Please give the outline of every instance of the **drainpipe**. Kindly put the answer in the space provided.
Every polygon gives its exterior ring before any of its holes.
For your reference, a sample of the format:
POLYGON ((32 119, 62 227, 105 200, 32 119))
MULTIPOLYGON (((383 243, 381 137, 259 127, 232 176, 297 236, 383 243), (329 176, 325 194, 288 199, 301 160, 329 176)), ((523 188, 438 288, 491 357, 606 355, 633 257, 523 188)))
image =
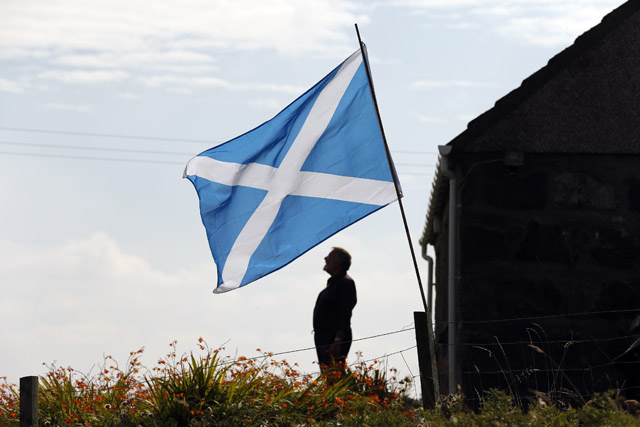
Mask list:
POLYGON ((441 157, 441 166, 445 177, 449 179, 449 208, 448 231, 448 351, 449 361, 448 384, 449 393, 453 394, 457 391, 456 370, 456 344, 457 340, 456 335, 456 284, 455 280, 456 266, 456 255, 457 249, 456 245, 457 211, 457 179, 450 163, 451 146, 438 146, 441 157))
MULTIPOLYGON (((429 315, 432 315, 434 311, 433 304, 433 269, 434 261, 432 257, 427 254, 427 243, 422 248, 422 258, 428 262, 428 277, 427 281, 428 291, 427 308, 429 311, 429 315)), ((435 331, 429 331, 432 333, 435 331)))

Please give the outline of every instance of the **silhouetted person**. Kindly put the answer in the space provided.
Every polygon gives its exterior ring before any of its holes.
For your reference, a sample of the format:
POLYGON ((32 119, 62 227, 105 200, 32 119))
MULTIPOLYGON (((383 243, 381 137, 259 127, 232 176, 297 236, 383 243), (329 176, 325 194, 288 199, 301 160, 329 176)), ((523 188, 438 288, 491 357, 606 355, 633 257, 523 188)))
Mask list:
POLYGON ((352 311, 357 301, 355 284, 353 279, 346 274, 351 264, 351 256, 346 250, 334 247, 325 260, 324 270, 331 276, 328 280, 326 288, 319 293, 313 314, 314 339, 319 363, 323 371, 335 363, 344 362, 351 346, 352 334, 350 323, 352 311))

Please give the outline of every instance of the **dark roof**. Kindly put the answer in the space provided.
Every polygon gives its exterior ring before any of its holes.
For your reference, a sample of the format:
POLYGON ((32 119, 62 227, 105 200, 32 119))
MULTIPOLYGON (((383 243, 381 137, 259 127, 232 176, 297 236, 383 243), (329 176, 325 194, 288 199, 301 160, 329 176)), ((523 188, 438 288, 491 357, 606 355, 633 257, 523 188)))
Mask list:
MULTIPOLYGON (((447 145, 453 146, 453 152, 465 151, 469 145, 489 129, 540 90, 552 79, 567 68, 573 62, 600 42, 612 31, 617 28, 627 19, 640 9, 640 0, 629 0, 605 16, 600 23, 577 38, 572 45, 550 59, 545 66, 523 81, 521 85, 497 101, 492 108, 468 123, 467 129, 452 140, 447 145)), ((448 193, 448 185, 441 170, 440 161, 438 161, 430 199, 426 221, 420 243, 423 248, 428 244, 433 244, 435 240, 433 225, 435 215, 443 211, 448 193)))
POLYGON ((550 59, 545 66, 524 80, 520 86, 495 102, 494 107, 469 122, 466 129, 446 145, 454 145, 454 151, 460 150, 464 151, 468 144, 484 133, 487 129, 503 118, 539 90, 555 76, 564 70, 573 62, 586 52, 590 50, 608 34, 616 28, 640 8, 640 0, 629 0, 605 16, 600 23, 577 38, 573 44, 550 59))

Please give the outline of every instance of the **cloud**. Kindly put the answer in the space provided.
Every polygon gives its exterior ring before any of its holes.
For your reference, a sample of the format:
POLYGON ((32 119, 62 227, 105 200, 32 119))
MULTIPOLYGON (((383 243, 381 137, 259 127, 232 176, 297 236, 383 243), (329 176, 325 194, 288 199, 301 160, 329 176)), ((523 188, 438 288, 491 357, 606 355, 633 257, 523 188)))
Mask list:
POLYGON ((170 296, 185 291, 202 281, 195 278, 202 272, 194 271, 167 273, 153 269, 143 258, 125 253, 113 239, 104 233, 95 233, 89 237, 71 240, 54 246, 30 245, 0 241, 0 272, 4 284, 15 284, 3 287, 3 297, 0 306, 0 320, 4 325, 12 323, 12 317, 32 313, 20 326, 18 334, 3 337, 4 344, 13 348, 32 348, 20 354, 33 353, 25 358, 8 356, 10 364, 3 363, 3 370, 22 375, 26 372, 31 372, 44 361, 49 363, 55 360, 77 364, 84 369, 105 351, 126 350, 120 348, 119 339, 132 350, 149 341, 143 337, 153 335, 154 322, 160 329, 169 325, 174 301, 180 300, 170 296), (135 345, 129 337, 139 340, 135 345), (160 320, 160 312, 165 320, 160 320))
POLYGON ((132 100, 136 100, 141 98, 141 96, 137 94, 128 92, 122 92, 124 93, 119 93, 117 96, 123 99, 132 100))
POLYGON ((249 104, 255 107, 268 109, 271 110, 277 110, 282 108, 283 104, 282 102, 275 99, 269 98, 271 99, 254 99, 249 101, 249 104))
MULTIPOLYGON (((282 54, 298 54, 311 51, 320 52, 349 44, 353 22, 366 22, 366 17, 359 13, 357 5, 346 0, 317 0, 305 3, 302 9, 295 0, 277 0, 266 2, 247 0, 228 1, 224 0, 167 0, 161 1, 145 0, 133 2, 125 0, 88 0, 79 3, 71 0, 41 1, 27 2, 1 2, 0 12, 5 18, 0 29, 0 47, 30 50, 43 50, 50 49, 54 52, 91 51, 101 54, 107 52, 117 54, 126 53, 165 52, 167 47, 182 49, 189 56, 210 48, 239 49, 273 49, 282 54)), ((136 58, 132 56, 128 59, 137 62, 136 58)))
POLYGON ((73 105, 57 103, 51 103, 46 105, 46 107, 50 109, 70 111, 81 112, 86 112, 91 111, 91 106, 85 105, 73 105))
POLYGON ((459 115, 456 119, 464 123, 467 123, 473 120, 478 117, 477 115, 467 114, 462 114, 464 115, 459 115))
MULTIPOLYGON (((31 62, 30 72, 42 78, 68 84, 118 82, 133 74, 150 76, 137 81, 152 85, 167 84, 169 91, 190 92, 193 87, 224 86, 223 82, 210 77, 226 64, 220 64, 215 57, 238 51, 269 51, 285 56, 316 55, 342 55, 353 47, 352 22, 368 23, 368 18, 362 11, 366 9, 351 0, 316 0, 302 4, 295 0, 277 0, 266 2, 251 0, 156 0, 143 0, 132 2, 125 0, 88 0, 81 2, 70 0, 35 0, 31 2, 0 2, 0 16, 4 17, 0 30, 0 60, 13 62, 27 60, 31 62), (163 74, 179 75, 184 78, 177 86, 163 74), (188 81, 186 75, 194 77, 188 81)), ((294 91, 286 86, 271 87, 257 85, 258 90, 294 91)), ((243 89, 240 85, 231 89, 243 89)))
POLYGON ((487 83, 469 81, 418 81, 411 84, 412 88, 419 89, 438 89, 461 88, 482 88, 490 87, 495 86, 487 83))
POLYGON ((149 87, 166 86, 182 86, 205 87, 217 87, 230 88, 232 84, 225 80, 213 77, 200 77, 176 75, 155 75, 151 76, 141 77, 137 80, 144 85, 149 87))
POLYGON ((50 71, 39 72, 38 77, 42 79, 53 80, 65 83, 78 84, 91 84, 100 83, 119 82, 127 78, 128 74, 122 71, 102 70, 87 71, 81 70, 72 71, 56 70, 48 70, 50 71))
POLYGON ((436 124, 445 123, 445 120, 441 118, 437 117, 424 115, 418 114, 417 116, 419 121, 426 123, 436 124))
POLYGON ((207 54, 198 52, 179 50, 164 52, 106 52, 91 54, 74 54, 62 55, 56 58, 55 62, 62 65, 77 67, 112 68, 124 68, 152 66, 156 68, 175 68, 179 63, 184 70, 188 70, 198 67, 198 69, 214 70, 217 68, 213 66, 215 62, 214 58, 207 54))
POLYGON ((61 245, 50 247, 35 245, 20 245, 5 241, 0 243, 0 252, 2 256, 0 268, 4 277, 15 279, 20 278, 21 287, 9 291, 9 296, 26 295, 42 286, 45 276, 48 288, 56 291, 51 300, 42 303, 66 301, 65 305, 77 306, 87 294, 82 288, 91 289, 90 293, 106 302, 113 300, 118 292, 114 287, 121 289, 138 281, 140 287, 152 282, 159 287, 173 283, 177 280, 153 270, 140 258, 123 253, 116 242, 104 233, 98 232, 87 238, 70 240, 61 245))
MULTIPOLYGON (((16 59, 20 60, 25 59, 38 59, 45 58, 49 56, 50 52, 43 50, 33 49, 15 48, 10 46, 6 46, 0 45, 0 60, 16 59)), ((0 7, 1 10, 1 4, 0 7)))
POLYGON ((599 23, 601 19, 611 8, 586 5, 578 10, 556 5, 553 9, 556 13, 543 14, 539 16, 534 15, 528 16, 514 16, 498 29, 504 36, 515 35, 528 43, 546 46, 569 45, 579 35, 599 23))
POLYGON ((22 84, 2 78, 0 78, 0 92, 20 93, 24 93, 24 88, 22 84))
POLYGON ((305 88, 300 86, 281 84, 255 83, 232 83, 226 80, 213 77, 175 75, 156 75, 154 76, 141 77, 137 80, 148 87, 169 86, 174 89, 179 88, 187 89, 197 87, 217 87, 229 90, 254 91, 281 92, 296 94, 304 92, 305 88))
POLYGON ((478 28, 477 20, 484 22, 482 27, 489 28, 506 38, 518 40, 528 44, 546 46, 565 46, 571 44, 575 38, 600 22, 602 17, 621 4, 622 0, 571 0, 560 2, 553 0, 399 0, 392 3, 399 7, 408 7, 419 13, 429 12, 448 28, 461 29, 478 28))

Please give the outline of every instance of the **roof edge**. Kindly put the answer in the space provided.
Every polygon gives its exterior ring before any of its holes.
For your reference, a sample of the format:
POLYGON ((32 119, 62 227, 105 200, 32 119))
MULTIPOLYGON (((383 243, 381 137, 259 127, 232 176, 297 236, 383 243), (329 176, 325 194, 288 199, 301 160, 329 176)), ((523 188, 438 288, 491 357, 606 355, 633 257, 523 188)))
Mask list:
POLYGON ((545 84, 567 67, 571 63, 620 25, 624 21, 629 18, 632 13, 640 8, 640 0, 629 0, 603 17, 601 22, 576 38, 573 44, 551 58, 546 65, 523 80, 520 86, 496 101, 493 107, 469 122, 466 129, 447 144, 455 146, 460 149, 464 149, 468 144, 481 135, 490 127, 530 97, 545 84))

